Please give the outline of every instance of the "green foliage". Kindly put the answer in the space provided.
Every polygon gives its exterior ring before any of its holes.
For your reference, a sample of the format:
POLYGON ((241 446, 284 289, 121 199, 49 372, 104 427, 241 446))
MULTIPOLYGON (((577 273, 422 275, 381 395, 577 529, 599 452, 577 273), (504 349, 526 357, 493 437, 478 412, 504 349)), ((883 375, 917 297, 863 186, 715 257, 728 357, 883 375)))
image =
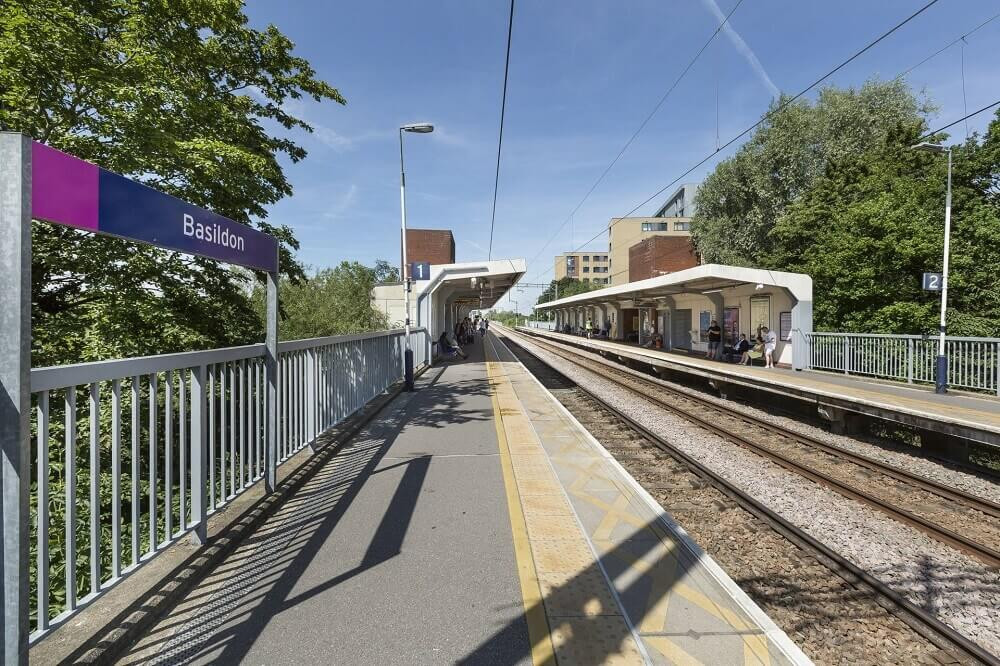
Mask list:
MULTIPOLYGON (((940 295, 921 290, 921 272, 942 270, 943 224, 947 172, 946 157, 910 150, 921 134, 919 124, 891 133, 871 149, 833 160, 826 174, 786 210, 775 227, 771 239, 776 250, 764 265, 778 269, 807 273, 814 278, 814 319, 817 330, 859 331, 881 333, 931 333, 937 330, 940 295)), ((953 335, 1000 336, 1000 285, 995 272, 1000 263, 1000 201, 1000 115, 992 123, 982 144, 975 138, 953 148, 954 173, 948 325, 953 335)))
MULTIPOLYGON (((335 268, 318 271, 312 278, 297 283, 284 277, 279 284, 281 315, 278 334, 282 340, 301 339, 388 329, 389 323, 384 313, 372 307, 370 298, 372 289, 378 281, 378 275, 386 273, 387 262, 378 260, 374 269, 355 262, 343 262, 335 268)), ((265 288, 259 287, 254 290, 253 300, 259 317, 263 318, 265 310, 265 288)))
POLYGON ((541 293, 535 304, 545 303, 556 299, 556 291, 558 291, 558 299, 603 288, 607 285, 601 285, 590 282, 584 282, 575 278, 569 277, 565 277, 559 280, 552 280, 547 288, 541 293))
POLYGON ((928 107, 918 101, 902 80, 888 82, 870 81, 858 89, 824 88, 814 105, 802 99, 777 112, 778 107, 787 102, 785 97, 774 102, 762 125, 734 156, 721 162, 700 187, 696 198, 697 210, 691 225, 693 241, 706 262, 753 266, 767 263, 774 250, 770 232, 785 208, 809 189, 814 181, 825 173, 828 164, 865 152, 870 146, 882 144, 888 134, 900 125, 917 126, 928 107))
POLYGON ((524 314, 515 313, 514 311, 504 310, 491 310, 486 316, 491 321, 499 322, 508 326, 515 326, 517 322, 523 323, 526 317, 524 314))
MULTIPOLYGON (((0 10, 0 127, 29 134, 33 138, 280 238, 282 269, 293 282, 303 275, 291 252, 298 247, 290 228, 266 223, 267 206, 292 193, 280 160, 300 161, 306 154, 304 148, 270 130, 312 129, 288 111, 287 101, 305 96, 345 103, 338 91, 317 77, 308 62, 292 54, 293 43, 272 25, 260 31, 249 28, 240 0, 102 0, 10 0, 0 10)), ((170 251, 38 224, 33 231, 33 286, 36 365, 219 346, 259 340, 262 328, 247 299, 249 275, 200 258, 181 257, 170 251)))

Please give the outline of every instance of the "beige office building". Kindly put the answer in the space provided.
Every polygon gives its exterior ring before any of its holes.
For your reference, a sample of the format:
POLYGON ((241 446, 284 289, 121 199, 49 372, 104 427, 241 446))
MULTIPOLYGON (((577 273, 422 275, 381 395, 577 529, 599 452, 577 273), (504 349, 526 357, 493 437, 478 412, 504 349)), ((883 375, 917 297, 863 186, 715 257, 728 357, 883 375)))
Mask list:
MULTIPOLYGON (((609 223, 610 286, 625 284, 629 282, 629 250, 638 243, 655 236, 690 237, 690 217, 631 217, 627 218, 614 218, 609 223)), ((675 270, 681 270, 690 266, 678 266, 675 270)))
POLYGON ((573 252, 561 254, 555 257, 554 274, 556 280, 561 280, 568 277, 587 282, 604 285, 610 284, 609 279, 610 272, 609 257, 607 253, 583 252, 573 252))

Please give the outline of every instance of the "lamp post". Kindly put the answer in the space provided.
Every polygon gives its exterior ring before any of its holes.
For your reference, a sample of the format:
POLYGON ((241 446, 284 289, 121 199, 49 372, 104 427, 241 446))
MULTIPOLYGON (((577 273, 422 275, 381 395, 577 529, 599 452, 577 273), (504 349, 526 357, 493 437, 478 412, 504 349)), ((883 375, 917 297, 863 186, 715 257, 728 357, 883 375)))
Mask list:
POLYGON ((405 348, 404 355, 404 375, 405 387, 407 391, 413 391, 413 353, 410 340, 410 329, 411 325, 410 312, 410 297, 411 277, 407 271, 406 217, 405 202, 405 174, 403 152, 403 132, 422 133, 429 133, 433 131, 433 125, 427 123, 405 124, 399 128, 401 192, 401 274, 404 278, 404 300, 406 313, 404 331, 405 348))
POLYGON ((946 354, 946 317, 949 262, 950 234, 951 213, 952 153, 951 148, 927 142, 922 142, 910 148, 939 154, 946 153, 948 157, 947 183, 945 215, 944 241, 939 330, 939 348, 936 365, 935 392, 940 394, 947 393, 948 376, 948 360, 946 354))

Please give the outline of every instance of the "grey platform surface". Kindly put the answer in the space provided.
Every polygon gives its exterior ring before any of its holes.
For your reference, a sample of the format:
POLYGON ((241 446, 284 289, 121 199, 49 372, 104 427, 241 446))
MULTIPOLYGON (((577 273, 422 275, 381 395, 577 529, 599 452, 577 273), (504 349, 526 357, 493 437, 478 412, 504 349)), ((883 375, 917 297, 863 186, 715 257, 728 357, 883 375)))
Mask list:
POLYGON ((298 493, 128 654, 123 663, 395 664, 470 663, 530 664, 530 648, 515 560, 492 407, 480 341, 476 342, 469 360, 431 369, 418 380, 418 392, 399 396, 340 453, 323 465, 298 493))

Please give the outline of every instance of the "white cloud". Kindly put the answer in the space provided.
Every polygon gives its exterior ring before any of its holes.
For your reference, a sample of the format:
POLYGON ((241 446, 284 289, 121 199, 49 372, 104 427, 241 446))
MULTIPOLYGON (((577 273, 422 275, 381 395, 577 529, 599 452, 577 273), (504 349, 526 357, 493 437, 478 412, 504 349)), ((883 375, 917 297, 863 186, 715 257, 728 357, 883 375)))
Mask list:
MULTIPOLYGON (((778 97, 780 92, 752 50, 735 30, 727 20, 722 29, 738 52, 743 56, 773 97, 778 97)), ((702 0, 704 6, 713 13, 721 25, 726 18, 715 0, 702 0)))
POLYGON ((358 187, 356 183, 352 183, 345 192, 335 199, 323 215, 323 217, 330 219, 339 219, 352 208, 357 198, 358 187))

